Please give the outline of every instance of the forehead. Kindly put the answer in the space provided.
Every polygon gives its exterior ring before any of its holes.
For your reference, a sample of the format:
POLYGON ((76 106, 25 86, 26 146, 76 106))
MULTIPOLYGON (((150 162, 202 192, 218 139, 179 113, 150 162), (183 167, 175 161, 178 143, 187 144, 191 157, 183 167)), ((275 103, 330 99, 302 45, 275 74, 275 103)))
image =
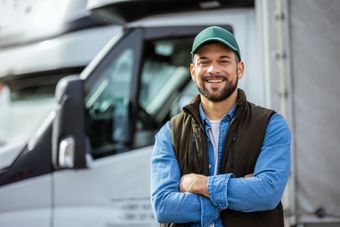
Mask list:
POLYGON ((211 42, 213 43, 208 43, 201 46, 195 54, 196 55, 199 57, 210 55, 219 55, 232 56, 234 53, 234 51, 225 45, 218 42, 211 42))

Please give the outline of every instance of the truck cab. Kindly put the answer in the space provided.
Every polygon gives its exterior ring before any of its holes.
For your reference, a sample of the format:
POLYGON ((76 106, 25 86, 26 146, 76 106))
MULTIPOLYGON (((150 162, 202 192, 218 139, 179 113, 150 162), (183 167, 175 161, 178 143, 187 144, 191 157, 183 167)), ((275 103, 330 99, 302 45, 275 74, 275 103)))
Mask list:
POLYGON ((239 41, 242 58, 246 63, 246 73, 240 85, 246 92, 250 100, 266 106, 266 82, 261 76, 261 69, 257 56, 256 21, 253 1, 121 1, 107 0, 105 1, 89 1, 87 7, 97 18, 119 24, 112 38, 91 63, 77 76, 66 77, 59 81, 55 95, 56 105, 34 136, 24 147, 12 163, 0 171, 0 226, 17 226, 26 223, 37 226, 159 226, 154 218, 150 200, 150 161, 155 135, 163 124, 180 111, 197 92, 194 84, 191 80, 189 69, 191 58, 190 50, 195 35, 204 28, 211 25, 219 25, 233 32, 239 41), (15 218, 20 214, 20 219, 15 218))

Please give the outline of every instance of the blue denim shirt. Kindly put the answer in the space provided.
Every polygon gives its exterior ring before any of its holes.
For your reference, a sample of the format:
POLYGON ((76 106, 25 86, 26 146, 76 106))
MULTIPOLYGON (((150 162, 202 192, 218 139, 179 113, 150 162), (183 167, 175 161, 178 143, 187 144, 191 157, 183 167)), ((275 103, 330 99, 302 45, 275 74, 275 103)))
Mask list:
MULTIPOLYGON (((281 199, 290 171, 290 153, 291 135, 286 122, 282 116, 277 113, 272 116, 267 126, 263 143, 252 177, 243 178, 235 178, 232 173, 213 175, 214 165, 219 164, 222 154, 224 139, 235 111, 236 105, 224 117, 221 121, 220 126, 220 132, 218 148, 218 163, 214 163, 214 156, 213 145, 208 137, 209 169, 210 175, 208 178, 208 184, 209 198, 199 195, 187 192, 179 192, 180 170, 173 150, 171 136, 171 127, 170 122, 166 123, 157 134, 151 161, 151 196, 152 204, 156 219, 161 223, 195 223, 191 226, 207 226, 214 223, 215 227, 223 227, 220 217, 220 211, 226 208, 244 212, 249 212, 267 210, 275 208, 281 199)), ((207 136, 209 134, 210 124, 201 106, 199 108, 200 117, 204 123, 207 136)))

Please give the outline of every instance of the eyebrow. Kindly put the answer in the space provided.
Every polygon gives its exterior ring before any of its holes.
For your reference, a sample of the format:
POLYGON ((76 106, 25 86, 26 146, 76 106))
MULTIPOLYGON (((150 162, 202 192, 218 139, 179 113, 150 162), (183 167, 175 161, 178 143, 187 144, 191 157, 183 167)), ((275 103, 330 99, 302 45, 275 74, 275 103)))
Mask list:
POLYGON ((205 60, 209 58, 205 56, 204 56, 200 56, 199 55, 198 60, 205 60))
POLYGON ((223 56, 218 57, 221 58, 225 58, 232 59, 232 57, 227 55, 223 55, 223 56))

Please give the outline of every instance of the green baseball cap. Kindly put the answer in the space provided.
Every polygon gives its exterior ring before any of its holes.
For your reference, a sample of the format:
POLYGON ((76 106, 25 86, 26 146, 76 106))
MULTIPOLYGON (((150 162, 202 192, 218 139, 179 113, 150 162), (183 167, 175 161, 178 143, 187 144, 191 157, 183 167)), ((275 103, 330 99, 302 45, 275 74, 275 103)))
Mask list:
POLYGON ((191 54, 194 55, 201 46, 208 42, 212 41, 216 41, 221 43, 225 45, 229 48, 236 52, 236 53, 241 61, 241 59, 240 50, 237 42, 233 34, 225 29, 222 28, 217 26, 211 26, 203 30, 198 34, 196 36, 193 43, 192 48, 191 54))

